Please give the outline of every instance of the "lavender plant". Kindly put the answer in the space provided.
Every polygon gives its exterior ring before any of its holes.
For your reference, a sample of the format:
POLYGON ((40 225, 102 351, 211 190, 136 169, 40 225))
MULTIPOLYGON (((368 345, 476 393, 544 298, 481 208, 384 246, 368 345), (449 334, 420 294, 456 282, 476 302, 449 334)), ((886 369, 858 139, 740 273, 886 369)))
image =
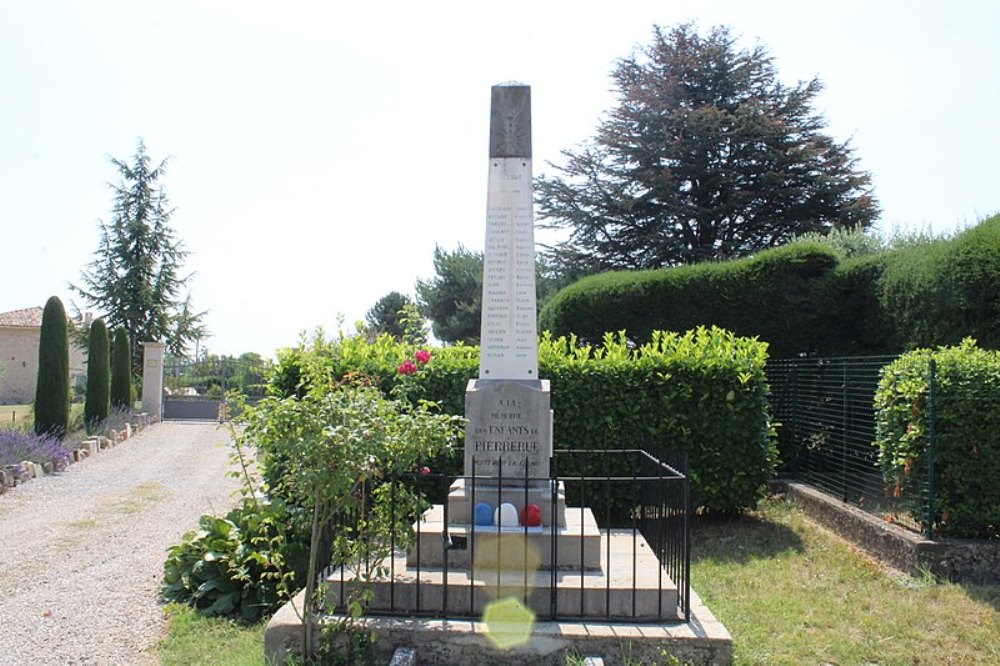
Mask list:
POLYGON ((16 430, 0 430, 0 466, 16 464, 26 460, 41 464, 50 461, 56 471, 61 471, 66 468, 71 457, 70 453, 60 442, 59 438, 47 434, 43 435, 30 434, 16 430))

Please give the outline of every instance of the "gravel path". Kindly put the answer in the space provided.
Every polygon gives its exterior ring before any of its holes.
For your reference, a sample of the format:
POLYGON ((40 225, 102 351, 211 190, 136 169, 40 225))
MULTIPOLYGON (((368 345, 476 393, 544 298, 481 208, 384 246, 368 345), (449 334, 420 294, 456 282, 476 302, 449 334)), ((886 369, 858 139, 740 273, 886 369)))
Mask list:
POLYGON ((195 529, 202 513, 223 513, 236 503, 238 482, 225 475, 231 468, 228 432, 211 423, 166 422, 153 425, 123 443, 76 464, 59 475, 37 479, 0 496, 0 665, 44 664, 63 665, 157 664, 152 648, 163 633, 163 616, 158 594, 166 548, 178 541, 184 532, 195 529))

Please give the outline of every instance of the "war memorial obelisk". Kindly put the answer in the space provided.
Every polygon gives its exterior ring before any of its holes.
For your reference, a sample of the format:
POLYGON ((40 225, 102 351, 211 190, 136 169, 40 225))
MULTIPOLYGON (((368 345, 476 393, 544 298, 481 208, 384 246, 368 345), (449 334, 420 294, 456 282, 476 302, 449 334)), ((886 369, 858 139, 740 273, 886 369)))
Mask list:
POLYGON ((538 378, 534 240, 532 188, 530 87, 512 83, 492 87, 486 227, 484 258, 479 379, 470 381, 466 395, 465 475, 497 479, 504 485, 524 484, 525 478, 534 479, 529 485, 539 485, 537 480, 548 479, 552 440, 549 381, 538 378))

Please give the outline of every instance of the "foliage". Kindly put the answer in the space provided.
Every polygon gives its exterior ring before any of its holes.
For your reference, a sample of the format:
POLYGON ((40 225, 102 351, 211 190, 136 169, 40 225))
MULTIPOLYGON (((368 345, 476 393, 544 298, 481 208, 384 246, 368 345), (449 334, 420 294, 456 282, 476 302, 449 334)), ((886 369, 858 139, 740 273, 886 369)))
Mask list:
POLYGON ((833 227, 824 233, 816 231, 806 232, 795 237, 794 242, 817 243, 835 250, 843 257, 848 258, 867 256, 878 254, 885 251, 887 245, 879 236, 859 224, 853 228, 839 227, 833 227))
POLYGON ((165 361, 165 386, 173 392, 183 388, 193 388, 198 394, 221 398, 226 391, 235 391, 244 396, 253 397, 261 396, 265 393, 270 371, 270 362, 255 352, 246 352, 238 356, 212 354, 205 352, 194 361, 170 356, 165 361))
POLYGON ((968 336, 975 337, 984 347, 1000 348, 1000 265, 1000 215, 996 215, 950 239, 939 239, 908 244, 887 255, 885 269, 877 285, 877 293, 894 331, 894 343, 901 348, 936 345, 955 345, 968 336))
POLYGON ((1000 347, 1000 260, 1000 214, 953 237, 894 237, 880 242, 879 252, 858 249, 868 242, 856 232, 830 233, 839 240, 824 241, 802 239, 783 247, 760 252, 751 258, 646 271, 618 271, 587 277, 557 293, 540 313, 539 326, 558 335, 575 334, 586 341, 598 341, 605 332, 625 330, 634 341, 646 340, 653 329, 684 330, 700 325, 718 325, 742 335, 757 336, 768 342, 773 357, 812 353, 827 355, 896 353, 919 346, 957 343, 965 336, 977 337, 985 347, 1000 347))
POLYGON ((619 102, 600 123, 595 138, 576 150, 567 150, 554 178, 538 178, 536 188, 541 215, 552 227, 570 229, 570 238, 550 250, 558 263, 591 272, 613 269, 644 269, 745 256, 759 250, 784 244, 797 234, 839 227, 867 227, 878 214, 867 173, 858 170, 848 142, 838 143, 824 133, 826 122, 812 107, 823 86, 817 78, 788 88, 780 83, 772 59, 763 46, 740 50, 727 27, 716 27, 703 37, 691 23, 670 29, 654 28, 652 43, 619 60, 611 76, 619 102))
POLYGON ((110 348, 107 328, 102 319, 96 319, 91 323, 87 362, 87 387, 85 405, 85 421, 88 431, 93 431, 108 418, 110 410, 110 348))
POLYGON ((61 471, 67 467, 71 458, 70 452, 62 446, 59 439, 49 434, 31 434, 16 430, 0 430, 0 467, 7 465, 14 465, 26 460, 40 464, 50 462, 56 471, 61 471))
POLYGON ((428 281, 418 280, 416 284, 417 301, 423 315, 431 321, 434 335, 443 342, 455 342, 476 343, 479 337, 483 272, 483 254, 460 246, 451 253, 438 246, 434 247, 434 261, 435 276, 428 281))
POLYGON ((189 342, 198 337, 202 313, 193 312, 188 298, 182 298, 181 293, 188 285, 191 275, 183 276, 180 271, 187 254, 170 225, 171 208, 161 184, 166 168, 166 159, 154 168, 143 141, 139 141, 131 163, 112 158, 111 162, 120 177, 119 183, 111 186, 113 193, 113 215, 110 223, 100 222, 100 242, 94 258, 81 273, 82 286, 70 285, 90 305, 103 313, 108 325, 113 328, 122 327, 126 329, 134 346, 131 351, 134 368, 141 365, 141 341, 164 341, 171 352, 182 353, 189 342))
POLYGON ((374 336, 385 333, 397 340, 402 340, 405 330, 401 317, 404 306, 413 304, 411 298, 394 290, 379 299, 366 313, 365 318, 370 333, 374 336))
POLYGON ((300 533, 289 538, 290 510, 281 500, 264 501, 248 498, 223 518, 205 515, 199 520, 199 530, 186 533, 179 544, 170 547, 164 567, 162 595, 166 600, 189 604, 208 615, 235 615, 248 622, 257 621, 262 615, 272 612, 287 599, 289 590, 298 589, 303 584, 306 572, 307 538, 300 533))
POLYGON ((933 525, 935 534, 944 536, 1000 539, 1000 486, 995 482, 1000 476, 1000 352, 983 350, 968 338, 958 346, 916 350, 901 357, 883 369, 875 399, 879 460, 888 485, 917 521, 926 524, 924 512, 930 455, 933 459, 933 525), (929 363, 932 358, 936 364, 935 399, 931 405, 929 363), (931 450, 930 437, 932 427, 934 438, 931 450))
POLYGON ((70 401, 69 366, 69 347, 66 312, 61 301, 56 295, 48 299, 43 311, 39 342, 38 370, 34 408, 34 431, 39 434, 50 434, 61 439, 68 432, 70 401))
MULTIPOLYGON (((539 344, 539 373, 552 381, 551 404, 555 414, 554 448, 601 450, 648 443, 690 455, 695 505, 714 512, 733 512, 755 504, 776 462, 766 399, 767 385, 763 372, 766 346, 712 327, 681 335, 655 332, 649 342, 636 348, 622 335, 605 335, 598 346, 580 346, 577 339, 543 336, 539 344)), ((461 346, 433 349, 428 364, 417 364, 413 374, 401 374, 398 370, 410 354, 409 349, 383 336, 370 343, 360 337, 342 338, 327 343, 319 340, 280 357, 275 377, 298 377, 298 384, 276 383, 273 390, 290 395, 310 390, 317 376, 326 382, 360 376, 386 393, 403 391, 411 401, 432 400, 446 413, 463 414, 466 383, 478 375, 478 348, 461 346)))
POLYGON ((646 341, 657 330, 684 331, 701 325, 722 327, 744 336, 757 336, 769 342, 771 353, 777 356, 824 348, 825 336, 823 317, 827 306, 817 288, 817 279, 833 271, 838 261, 835 252, 816 244, 801 243, 762 252, 751 258, 719 263, 709 263, 638 272, 615 271, 588 277, 561 291, 542 310, 539 327, 556 335, 574 334, 588 342, 600 341, 607 331, 625 330, 634 341, 646 341))
POLYGON ((115 331, 112 351, 111 364, 110 402, 112 409, 121 410, 132 410, 132 363, 130 337, 128 331, 123 327, 118 327, 115 331))

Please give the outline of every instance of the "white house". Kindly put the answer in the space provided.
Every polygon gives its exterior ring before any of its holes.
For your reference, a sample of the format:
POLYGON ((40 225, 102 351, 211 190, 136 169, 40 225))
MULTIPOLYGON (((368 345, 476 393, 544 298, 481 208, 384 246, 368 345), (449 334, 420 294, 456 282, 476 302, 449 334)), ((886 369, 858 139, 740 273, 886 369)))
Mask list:
MULTIPOLYGON (((34 401, 38 366, 38 351, 43 307, 34 307, 0 313, 0 404, 26 404, 34 401)), ((70 347, 70 385, 76 387, 84 381, 86 374, 86 351, 71 342, 70 347)), ((72 322, 76 326, 89 326, 91 317, 88 313, 78 321, 72 322)))

